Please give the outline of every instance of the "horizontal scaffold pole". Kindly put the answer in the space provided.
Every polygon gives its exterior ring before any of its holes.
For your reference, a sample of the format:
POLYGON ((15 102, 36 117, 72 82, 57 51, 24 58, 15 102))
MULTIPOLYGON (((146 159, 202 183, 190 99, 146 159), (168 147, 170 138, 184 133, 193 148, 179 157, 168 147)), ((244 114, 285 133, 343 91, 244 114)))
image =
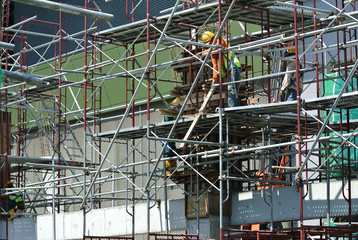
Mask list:
POLYGON ((25 4, 54 10, 68 13, 76 15, 84 16, 92 18, 99 20, 102 20, 110 22, 112 21, 114 17, 113 14, 104 13, 96 11, 81 8, 55 2, 44 0, 13 0, 13 1, 25 4))
POLYGON ((2 70, 2 74, 3 78, 6 78, 12 80, 21 82, 25 82, 32 85, 48 85, 49 83, 42 80, 29 74, 18 72, 9 71, 5 70, 2 70))
POLYGON ((0 42, 0 48, 6 49, 9 50, 14 50, 15 46, 14 44, 4 42, 0 42))

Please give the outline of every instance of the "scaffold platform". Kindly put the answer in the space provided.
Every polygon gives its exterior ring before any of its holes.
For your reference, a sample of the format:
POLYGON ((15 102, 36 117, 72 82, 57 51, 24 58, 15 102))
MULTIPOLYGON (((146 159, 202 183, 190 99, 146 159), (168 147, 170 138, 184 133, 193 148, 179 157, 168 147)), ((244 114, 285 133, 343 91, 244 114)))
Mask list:
MULTIPOLYGON (((253 132, 269 125, 268 116, 270 116, 270 124, 272 128, 276 128, 275 134, 286 136, 297 133, 297 104, 296 100, 287 102, 282 102, 244 106, 232 108, 225 108, 224 111, 223 123, 228 117, 229 126, 236 126, 235 132, 239 134, 246 134, 250 133, 254 136, 253 132)), ((329 110, 337 97, 337 95, 317 98, 302 101, 301 107, 308 111, 313 110, 329 110)), ((131 128, 125 128, 120 131, 117 137, 119 139, 135 139, 142 138, 147 133, 147 126, 139 126, 131 128)), ((358 91, 348 93, 344 93, 337 106, 338 108, 347 109, 358 108, 358 91)), ((211 129, 219 120, 219 113, 202 116, 195 129, 207 130, 211 129)), ((167 121, 169 122, 151 123, 149 127, 151 131, 155 131, 158 136, 164 136, 168 134, 172 127, 174 121, 167 121)), ((180 119, 175 129, 176 135, 185 134, 191 123, 194 118, 185 118, 180 119)), ((317 122, 312 118, 302 115, 301 119, 301 123, 306 125, 309 134, 313 134, 317 132, 317 122)), ((96 137, 112 138, 114 136, 115 130, 95 134, 96 137)))
MULTIPOLYGON (((281 8, 275 7, 275 1, 271 0, 239 0, 231 13, 229 19, 258 25, 267 26, 269 23, 271 27, 278 27, 293 23, 293 11, 290 7, 284 10, 281 8)), ((201 5, 197 7, 176 12, 171 21, 172 27, 166 31, 167 36, 183 37, 183 29, 186 30, 185 26, 195 26, 199 27, 205 23, 208 24, 217 22, 218 16, 218 1, 215 2, 201 5), (210 19, 207 18, 212 15, 210 19)), ((98 33, 98 35, 118 40, 118 41, 132 43, 136 38, 136 43, 146 42, 147 36, 143 32, 147 25, 147 20, 143 18, 143 20, 102 31, 98 33)), ((160 16, 151 21, 157 28, 162 29, 170 15, 166 15, 160 16)), ((228 7, 227 2, 223 2, 221 5, 223 15, 225 12, 228 7)), ((312 14, 308 12, 304 12, 303 15, 304 20, 311 18, 312 14)), ((188 32, 184 37, 184 39, 188 39, 188 32)), ((301 17, 302 13, 297 13, 301 17)))
MULTIPOLYGON (((122 238, 173 239, 302 239, 355 238, 358 228, 354 217, 358 215, 358 172, 358 83, 357 79, 358 59, 358 14, 356 1, 307 1, 249 0, 192 0, 102 1, 82 1, 70 4, 46 0, 3 0, 2 33, 3 70, 21 75, 27 75, 33 79, 4 77, 1 88, 0 151, 0 200, 9 202, 9 196, 17 192, 22 194, 25 201, 24 215, 34 216, 28 224, 32 239, 122 238), (48 19, 33 5, 22 9, 27 16, 20 16, 15 8, 31 2, 54 4, 51 11, 59 11, 48 19), (288 78, 290 87, 304 85, 299 101, 274 102, 282 97, 288 78), (291 228, 271 231, 239 231, 249 225, 261 225, 269 223, 289 224, 291 228), (345 218, 349 223, 348 227, 327 227, 323 225, 336 222, 334 218, 345 218), (242 106, 228 108, 228 98, 234 95, 242 106), (209 45, 200 40, 204 31, 211 31, 209 45), (304 227, 305 220, 319 221, 320 226, 304 227), (241 70, 232 68, 237 56, 240 60, 241 70), (227 45, 214 40, 227 39, 227 45), (71 13, 63 10, 72 7, 71 13), (226 231, 225 227, 236 228, 226 231)), ((9 208, 1 213, 5 221, 0 221, 0 240, 7 237, 20 221, 20 217, 11 220, 9 208)))

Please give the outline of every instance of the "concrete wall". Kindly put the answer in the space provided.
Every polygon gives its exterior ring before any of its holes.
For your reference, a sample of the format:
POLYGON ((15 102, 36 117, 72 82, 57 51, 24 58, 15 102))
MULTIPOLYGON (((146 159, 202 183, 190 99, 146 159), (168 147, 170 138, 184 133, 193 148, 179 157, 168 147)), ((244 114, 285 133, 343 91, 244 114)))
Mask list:
MULTIPOLYGON (((132 218, 126 211, 125 205, 120 207, 117 207, 93 210, 86 214, 86 235, 99 236, 106 236, 129 235, 132 233, 132 218)), ((56 237, 58 240, 65 239, 81 239, 83 235, 83 213, 79 211, 76 212, 56 214, 56 237)), ((180 200, 172 200, 168 202, 169 231, 186 230, 186 223, 184 213, 184 199, 180 200)), ((53 215, 42 215, 37 217, 37 239, 41 240, 53 239, 53 215)), ((159 209, 157 206, 151 207, 150 216, 151 221, 150 232, 161 232, 165 230, 164 204, 161 205, 159 209)), ((135 209, 136 213, 135 220, 135 228, 136 234, 147 233, 147 208, 146 203, 142 204, 137 204, 135 209)))
MULTIPOLYGON (((270 208, 264 200, 270 203, 269 190, 261 191, 242 192, 233 194, 231 219, 225 218, 225 226, 262 222, 270 222, 270 208)), ((126 206, 119 206, 110 208, 96 209, 89 211, 86 215, 86 235, 104 236, 132 235, 132 218, 126 211, 126 206)), ((37 239, 41 240, 53 239, 53 215, 39 215, 36 222, 34 218, 15 218, 9 222, 9 240, 16 239, 37 239)), ((296 186, 289 187, 277 188, 273 190, 274 216, 274 221, 299 220, 299 193, 296 186)), ((327 186, 325 182, 311 184, 304 194, 304 219, 310 219, 325 218, 328 210, 327 203, 327 186)), ((83 214, 80 210, 75 212, 56 214, 56 236, 57 240, 66 239, 81 239, 83 234, 83 214)), ((168 200, 168 231, 183 231, 187 230, 191 233, 195 234, 197 230, 197 219, 185 220, 184 199, 168 200)), ((330 213, 331 217, 348 215, 347 201, 343 198, 343 191, 347 196, 347 182, 343 187, 341 181, 332 181, 330 185, 330 213)), ((150 219, 150 232, 164 232, 166 228, 163 201, 158 209, 156 202, 151 202, 150 219)), ((219 228, 218 217, 213 217, 199 219, 201 238, 216 238, 219 228)), ((147 203, 136 204, 135 213, 135 234, 145 234, 147 230, 147 203)), ((358 214, 358 191, 352 191, 352 214, 358 214)), ((4 238, 5 222, 0 222, 0 238, 4 238)), ((352 189, 358 189, 358 180, 352 180, 352 189)))

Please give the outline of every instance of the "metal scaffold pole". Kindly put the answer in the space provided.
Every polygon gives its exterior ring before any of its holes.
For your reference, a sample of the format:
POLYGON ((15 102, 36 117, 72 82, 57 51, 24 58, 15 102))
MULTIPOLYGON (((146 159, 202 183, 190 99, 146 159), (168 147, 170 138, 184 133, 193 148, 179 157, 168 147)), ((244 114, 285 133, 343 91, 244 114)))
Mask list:
MULTIPOLYGON (((27 6, 30 18, 16 16, 10 25, 10 1, 5 1, 6 7, 2 21, 3 40, 0 44, 3 65, 0 105, 9 118, 0 122, 9 132, 0 132, 0 173, 9 172, 9 178, 1 176, 0 183, 15 178, 18 185, 12 188, 1 186, 1 201, 16 193, 25 197, 25 209, 14 222, 36 215, 39 223, 48 224, 49 234, 37 233, 43 238, 62 238, 64 229, 71 238, 92 239, 93 232, 128 240, 146 234, 148 240, 167 238, 197 239, 201 238, 238 239, 285 239, 352 238, 358 231, 353 224, 357 206, 356 182, 357 168, 357 120, 358 96, 356 73, 358 66, 357 13, 355 1, 283 1, 266 0, 228 1, 163 1, 159 4, 149 0, 104 1, 86 0, 77 6, 46 0, 13 0, 15 7, 27 6), (227 81, 228 69, 219 68, 236 57, 240 60, 240 80, 227 81), (59 11, 59 21, 54 23, 32 13, 34 7, 59 11), (230 84, 240 85, 236 96, 241 99, 240 106, 226 108, 230 84), (290 101, 280 94, 286 79, 297 100, 290 101), (214 32, 207 44, 198 40, 203 31, 214 32), (329 225, 340 213, 348 223, 338 222, 338 227, 329 225), (73 237, 64 223, 80 228, 73 237), (315 229, 305 225, 308 219, 318 219, 315 229), (277 224, 291 225, 291 229, 277 230, 277 224), (313 216, 309 209, 313 206, 322 207, 313 216), (72 19, 85 25, 76 33, 76 23, 72 19), (294 210, 287 211, 287 200, 292 202, 294 210), (219 77, 216 83, 211 77, 215 70, 219 77), (318 192, 315 187, 322 191, 320 201, 316 201, 318 192), (67 215, 76 216, 76 225, 67 215), (304 77, 304 88, 300 89, 300 81, 304 77), (225 229, 229 226, 240 226, 235 229, 225 229), (223 39, 229 46, 221 46, 223 39), (116 14, 103 13, 102 9, 116 14)), ((7 220, 5 236, 8 240, 12 222, 7 220)), ((10 216, 7 209, 1 215, 10 216)))
MULTIPOLYGON (((147 0, 146 7, 147 12, 146 21, 147 25, 146 26, 147 39, 146 43, 147 51, 147 66, 149 66, 153 57, 156 53, 155 51, 151 56, 150 47, 150 2, 151 1, 147 0)), ((146 132, 147 137, 151 136, 150 135, 149 122, 150 124, 150 115, 148 109, 149 109, 150 95, 150 72, 146 72, 147 80, 147 93, 146 91, 147 97, 147 114, 146 118, 147 122, 147 134, 146 132)), ((146 218, 147 226, 147 240, 150 240, 150 231, 151 233, 150 224, 151 224, 150 219, 150 210, 151 206, 150 201, 150 189, 146 187, 145 189, 146 193, 147 209, 147 220, 146 218)), ((149 138, 147 141, 147 159, 149 158, 150 160, 150 143, 149 138)), ((149 162, 147 164, 147 178, 149 179, 150 176, 151 166, 149 162)), ((178 3, 180 1, 177 1, 177 5, 178 3)), ((165 32, 164 30, 163 33, 165 32)))
POLYGON ((40 7, 64 12, 78 15, 86 17, 89 17, 100 20, 109 21, 109 22, 113 20, 113 16, 114 15, 105 13, 88 10, 85 6, 84 10, 83 8, 75 7, 70 5, 58 3, 56 2, 44 0, 13 0, 13 1, 21 3, 40 7))
MULTIPOLYGON (((84 77, 83 92, 84 90, 83 105, 84 103, 83 112, 83 145, 84 149, 83 150, 84 154, 83 155, 83 167, 86 168, 87 166, 87 105, 88 101, 87 96, 87 85, 88 87, 87 78, 88 77, 85 73, 84 77)), ((86 233, 86 220, 87 202, 86 195, 88 198, 88 195, 92 192, 91 190, 93 186, 93 185, 87 188, 86 184, 86 180, 87 178, 85 174, 84 178, 83 185, 83 193, 84 197, 83 200, 81 207, 82 207, 83 217, 83 237, 84 239, 87 234, 86 233)), ((88 33, 87 35, 88 21, 87 16, 85 16, 84 21, 84 50, 85 48, 84 57, 84 70, 86 73, 88 64, 87 60, 88 56, 87 47, 88 33)), ((88 7, 88 1, 85 0, 85 11, 88 7)))

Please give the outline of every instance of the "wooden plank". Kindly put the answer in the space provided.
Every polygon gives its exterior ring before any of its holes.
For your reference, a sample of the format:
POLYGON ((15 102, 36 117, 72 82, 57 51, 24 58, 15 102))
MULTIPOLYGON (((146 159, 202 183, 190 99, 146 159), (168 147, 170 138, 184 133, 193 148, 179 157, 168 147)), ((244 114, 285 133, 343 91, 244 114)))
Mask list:
MULTIPOLYGON (((222 91, 222 96, 221 98, 219 93, 213 94, 209 102, 212 101, 216 100, 225 99, 227 98, 227 92, 222 91)), ((205 100, 206 97, 208 93, 200 92, 198 94, 198 104, 202 104, 205 100)), ((181 101, 175 103, 171 103, 171 106, 174 108, 180 108, 183 104, 184 100, 186 97, 187 96, 182 96, 180 97, 181 101)), ((197 110, 199 107, 200 106, 196 107, 195 105, 196 101, 195 94, 194 96, 193 93, 191 98, 194 103, 189 106, 186 106, 186 109, 196 108, 197 110)))
POLYGON ((247 105, 258 104, 259 102, 259 98, 250 98, 252 99, 247 99, 247 105))
MULTIPOLYGON (((182 139, 184 140, 188 140, 192 133, 196 125, 199 121, 199 120, 203 113, 211 97, 215 91, 216 87, 217 86, 213 86, 210 90, 205 98, 203 103, 195 117, 184 138, 182 139)), ((180 146, 180 148, 184 148, 186 144, 187 143, 181 143, 180 146)))

